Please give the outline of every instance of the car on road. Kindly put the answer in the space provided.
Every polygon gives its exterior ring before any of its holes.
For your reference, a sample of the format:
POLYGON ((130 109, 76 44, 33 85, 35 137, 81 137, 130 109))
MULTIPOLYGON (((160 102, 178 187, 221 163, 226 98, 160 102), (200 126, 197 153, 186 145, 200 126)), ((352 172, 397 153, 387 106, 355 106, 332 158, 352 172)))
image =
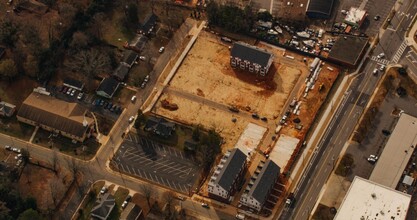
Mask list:
POLYGON ((106 193, 108 189, 107 189, 104 185, 100 191, 100 194, 102 194, 106 193))
POLYGON ((21 149, 17 148, 12 148, 12 151, 16 153, 21 153, 21 149))
POLYGON ((150 77, 149 75, 146 75, 144 79, 144 82, 148 82, 150 77))
POLYGON ((16 166, 20 166, 22 164, 23 160, 21 160, 21 159, 17 161, 16 166))
POLYGON ((145 88, 146 84, 146 82, 142 82, 141 87, 142 89, 145 88))
POLYGON ((135 102, 137 98, 135 95, 131 97, 131 102, 135 102))
POLYGON ((162 47, 159 49, 159 53, 163 53, 165 49, 166 48, 162 47))
POLYGON ((140 56, 139 59, 143 61, 147 60, 146 59, 146 57, 144 56, 140 56))
POLYGON ((81 100, 83 97, 84 93, 80 92, 77 97, 78 100, 81 100))
POLYGON ((260 119, 259 115, 257 113, 253 113, 252 116, 252 118, 256 119, 260 119))
POLYGON ((9 145, 5 145, 5 149, 7 150, 11 150, 11 147, 9 145))
POLYGON ((367 159, 369 163, 370 162, 372 164, 376 163, 378 159, 378 156, 374 155, 370 155, 367 159))
POLYGON ((377 75, 378 74, 378 70, 379 69, 375 68, 372 73, 374 74, 372 75, 377 75))
POLYGON ((231 112, 238 113, 241 111, 236 107, 234 106, 229 106, 228 108, 231 112))
POLYGON ((206 203, 202 203, 201 206, 205 208, 210 208, 208 204, 206 203))
POLYGON ((379 53, 381 54, 377 55, 377 58, 380 59, 384 58, 385 56, 385 54, 383 53, 379 53))
POLYGON ((379 69, 380 71, 384 71, 385 70, 385 66, 386 65, 382 64, 379 69))
POLYGON ((132 116, 128 119, 129 123, 132 123, 134 121, 135 117, 133 116, 132 116))
POLYGON ((261 120, 265 122, 267 122, 269 120, 265 117, 261 117, 261 120))
POLYGON ((378 16, 377 14, 374 18, 375 21, 378 21, 380 18, 379 14, 378 16))
POLYGON ((286 200, 286 202, 285 202, 288 207, 293 207, 295 203, 295 197, 293 193, 290 193, 286 200))
POLYGON ((392 133, 388 130, 383 129, 382 131, 383 135, 388 136, 392 133))

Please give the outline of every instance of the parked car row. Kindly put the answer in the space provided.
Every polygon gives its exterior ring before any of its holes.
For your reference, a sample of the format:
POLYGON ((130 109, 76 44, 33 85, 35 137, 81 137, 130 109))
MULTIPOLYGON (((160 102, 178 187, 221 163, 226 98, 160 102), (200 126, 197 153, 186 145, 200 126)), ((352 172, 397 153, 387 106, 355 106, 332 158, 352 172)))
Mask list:
POLYGON ((150 78, 149 74, 148 76, 147 74, 143 81, 141 85, 142 90, 144 88, 145 88, 146 85, 150 78))
POLYGON ((19 153, 20 154, 21 153, 21 149, 14 147, 8 146, 10 145, 5 145, 5 149, 11 151, 16 152, 14 153, 19 153))
POLYGON ((98 98, 99 99, 96 99, 91 103, 95 106, 99 106, 103 108, 104 109, 108 110, 117 114, 120 114, 122 110, 123 109, 119 106, 110 102, 108 102, 102 99, 98 98))
POLYGON ((9 146, 10 145, 5 145, 5 149, 11 151, 16 152, 14 153, 18 153, 14 158, 16 161, 17 159, 16 166, 20 166, 23 162, 23 155, 21 153, 21 149, 9 146))

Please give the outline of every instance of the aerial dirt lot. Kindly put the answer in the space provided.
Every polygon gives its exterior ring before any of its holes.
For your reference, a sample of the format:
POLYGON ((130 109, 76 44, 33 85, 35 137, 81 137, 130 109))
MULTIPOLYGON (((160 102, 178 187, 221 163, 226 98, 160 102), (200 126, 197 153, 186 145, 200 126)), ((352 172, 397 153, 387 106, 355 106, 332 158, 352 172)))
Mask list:
MULTIPOLYGON (((229 62, 230 58, 230 52, 227 45, 222 44, 215 35, 206 32, 202 32, 191 50, 178 70, 170 84, 171 88, 182 90, 186 92, 200 96, 212 101, 228 106, 233 105, 242 110, 246 110, 253 113, 257 113, 270 119, 278 116, 281 112, 288 95, 301 74, 302 70, 295 68, 295 66, 282 65, 279 61, 277 55, 274 63, 266 77, 262 78, 248 72, 232 69, 229 62)), ((279 50, 274 52, 272 48, 268 48, 272 52, 283 55, 279 50)))

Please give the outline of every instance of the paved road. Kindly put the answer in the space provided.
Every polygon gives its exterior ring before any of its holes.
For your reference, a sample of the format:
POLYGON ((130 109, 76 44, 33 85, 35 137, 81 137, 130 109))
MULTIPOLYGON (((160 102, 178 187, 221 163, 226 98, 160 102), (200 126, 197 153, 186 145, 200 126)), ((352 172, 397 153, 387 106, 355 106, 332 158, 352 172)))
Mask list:
MULTIPOLYGON (((412 19, 402 19, 397 23, 393 22, 393 29, 385 31, 380 37, 380 42, 376 47, 373 54, 368 54, 371 58, 370 62, 365 63, 363 72, 358 74, 350 86, 345 94, 341 105, 337 108, 336 113, 318 146, 311 161, 302 177, 301 181, 294 192, 296 200, 294 209, 286 208, 279 219, 308 219, 320 193, 328 177, 334 168, 335 163, 343 147, 353 130, 369 99, 372 94, 381 75, 373 76, 372 73, 373 69, 378 67, 382 64, 386 64, 392 60, 398 53, 401 53, 401 47, 406 29, 400 27, 407 27, 412 19), (382 52, 386 54, 385 59, 374 59, 376 55, 382 52)), ((405 1, 400 10, 406 13, 415 13, 413 6, 414 1, 405 1)))

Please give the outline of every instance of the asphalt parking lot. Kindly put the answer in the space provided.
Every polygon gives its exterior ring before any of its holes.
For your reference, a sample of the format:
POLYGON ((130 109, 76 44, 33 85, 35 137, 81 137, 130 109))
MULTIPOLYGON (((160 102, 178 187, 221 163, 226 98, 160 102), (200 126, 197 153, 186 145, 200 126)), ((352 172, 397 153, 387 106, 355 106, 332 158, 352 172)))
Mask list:
POLYGON ((129 133, 121 145, 113 159, 113 161, 119 169, 121 171, 136 177, 142 178, 155 183, 165 186, 181 193, 190 194, 199 176, 200 169, 197 163, 192 157, 188 157, 181 151, 172 147, 163 145, 135 134, 129 133))

